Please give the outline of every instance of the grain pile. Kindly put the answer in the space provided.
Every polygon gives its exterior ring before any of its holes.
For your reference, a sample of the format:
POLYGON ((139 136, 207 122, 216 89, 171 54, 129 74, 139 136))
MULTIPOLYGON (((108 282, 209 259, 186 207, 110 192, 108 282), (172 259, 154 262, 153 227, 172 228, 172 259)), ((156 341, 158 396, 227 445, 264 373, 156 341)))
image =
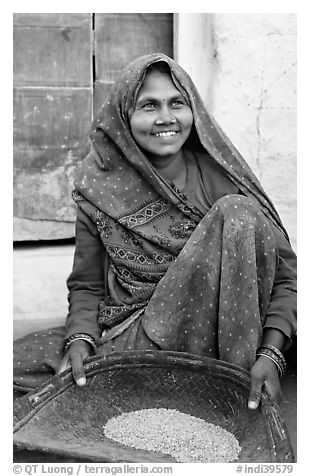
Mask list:
POLYGON ((236 460, 241 449, 235 436, 219 426, 208 423, 203 420, 173 409, 154 408, 125 413, 110 419, 104 427, 105 436, 118 442, 134 448, 159 452, 172 455, 178 462, 189 463, 223 463, 236 460))

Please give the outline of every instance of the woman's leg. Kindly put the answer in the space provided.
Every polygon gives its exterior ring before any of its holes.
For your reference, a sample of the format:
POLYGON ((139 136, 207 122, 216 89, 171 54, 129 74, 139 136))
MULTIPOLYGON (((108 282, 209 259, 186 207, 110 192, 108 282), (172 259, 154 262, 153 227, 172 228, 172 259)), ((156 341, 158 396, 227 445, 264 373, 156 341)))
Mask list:
MULTIPOLYGON (((65 326, 34 332, 20 339, 14 341, 14 372, 13 377, 15 397, 19 397, 42 384, 55 374, 62 357, 62 350, 65 333, 65 326)), ((125 322, 117 326, 104 337, 98 342, 97 355, 107 355, 116 352, 121 352, 125 350, 144 350, 159 349, 159 347, 149 339, 140 323, 140 318, 136 318, 129 325, 125 322)))
POLYGON ((13 375, 14 391, 19 392, 26 393, 40 385, 54 375, 60 361, 65 333, 65 327, 61 326, 40 331, 37 331, 15 341, 13 345, 13 375))
POLYGON ((250 368, 254 363, 256 350, 262 339, 262 330, 273 284, 277 260, 277 252, 275 239, 268 221, 256 204, 247 197, 236 195, 228 195, 218 200, 197 227, 177 258, 158 285, 146 309, 142 322, 146 334, 163 349, 183 351, 217 358, 237 364, 245 368, 250 368))

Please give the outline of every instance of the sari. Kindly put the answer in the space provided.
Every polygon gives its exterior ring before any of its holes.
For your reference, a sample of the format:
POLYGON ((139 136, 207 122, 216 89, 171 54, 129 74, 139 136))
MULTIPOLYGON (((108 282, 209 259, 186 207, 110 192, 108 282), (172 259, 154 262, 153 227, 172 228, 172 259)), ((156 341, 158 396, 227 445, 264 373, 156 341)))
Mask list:
POLYGON ((93 299, 96 318, 92 317, 92 332, 78 320, 85 310, 81 304, 81 289, 76 284, 74 269, 68 281, 70 306, 65 329, 49 330, 45 333, 34 333, 16 343, 16 388, 32 389, 58 367, 63 340, 78 331, 92 334, 97 340, 97 353, 103 355, 135 349, 156 349, 181 351, 218 358, 250 369, 255 361, 257 349, 262 342, 263 328, 278 327, 289 339, 295 332, 294 309, 295 275, 291 265, 295 256, 290 247, 288 236, 274 206, 248 165, 207 110, 190 77, 174 60, 160 53, 139 57, 124 69, 94 122, 90 133, 91 145, 89 153, 77 169, 73 198, 77 204, 78 212, 96 231, 100 240, 104 257, 104 290, 98 299, 93 299), (130 130, 130 115, 149 66, 160 60, 168 64, 174 84, 181 91, 192 111, 193 127, 184 151, 193 173, 198 170, 204 197, 203 206, 194 201, 186 189, 181 192, 159 174, 134 140, 130 130), (289 317, 279 316, 272 306, 279 295, 290 306, 289 317), (284 261, 280 254, 280 247, 289 256, 288 275, 276 278, 280 263, 284 261), (34 360, 37 364, 36 373, 32 371, 34 360))

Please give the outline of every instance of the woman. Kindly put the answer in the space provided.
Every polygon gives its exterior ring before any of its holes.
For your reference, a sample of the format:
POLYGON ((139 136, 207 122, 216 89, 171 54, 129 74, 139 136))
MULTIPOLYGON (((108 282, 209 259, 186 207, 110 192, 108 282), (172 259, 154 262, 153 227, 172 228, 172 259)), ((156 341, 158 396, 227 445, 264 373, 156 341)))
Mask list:
POLYGON ((76 247, 73 269, 68 281, 70 307, 65 329, 59 328, 28 336, 16 342, 15 388, 27 392, 49 377, 53 371, 61 372, 71 367, 76 384, 83 386, 86 382, 82 361, 93 353, 101 354, 136 349, 154 349, 182 351, 215 358, 234 363, 250 370, 252 382, 248 405, 251 410, 257 408, 264 384, 276 401, 280 398, 280 378, 286 366, 282 351, 288 349, 296 329, 296 258, 277 212, 249 167, 207 111, 189 76, 170 58, 161 53, 140 57, 124 69, 93 125, 91 132, 92 148, 79 170, 73 197, 77 204, 76 247))

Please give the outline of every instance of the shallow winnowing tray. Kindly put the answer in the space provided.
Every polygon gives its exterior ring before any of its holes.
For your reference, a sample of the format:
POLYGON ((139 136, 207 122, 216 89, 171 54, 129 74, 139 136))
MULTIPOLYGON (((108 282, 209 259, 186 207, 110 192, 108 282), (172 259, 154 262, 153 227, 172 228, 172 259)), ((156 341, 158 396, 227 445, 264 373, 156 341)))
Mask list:
POLYGON ((155 351, 128 351, 106 357, 90 357, 85 364, 87 384, 84 388, 76 387, 70 371, 54 377, 34 391, 14 402, 14 450, 42 453, 45 461, 74 461, 111 462, 175 462, 174 458, 152 451, 136 450, 104 437, 103 428, 109 419, 122 413, 147 408, 164 408, 175 409, 220 426, 234 434, 242 448, 237 462, 287 463, 295 460, 285 423, 276 404, 264 393, 258 410, 248 411, 247 404, 250 386, 250 374, 237 366, 213 359, 177 352, 155 351))

